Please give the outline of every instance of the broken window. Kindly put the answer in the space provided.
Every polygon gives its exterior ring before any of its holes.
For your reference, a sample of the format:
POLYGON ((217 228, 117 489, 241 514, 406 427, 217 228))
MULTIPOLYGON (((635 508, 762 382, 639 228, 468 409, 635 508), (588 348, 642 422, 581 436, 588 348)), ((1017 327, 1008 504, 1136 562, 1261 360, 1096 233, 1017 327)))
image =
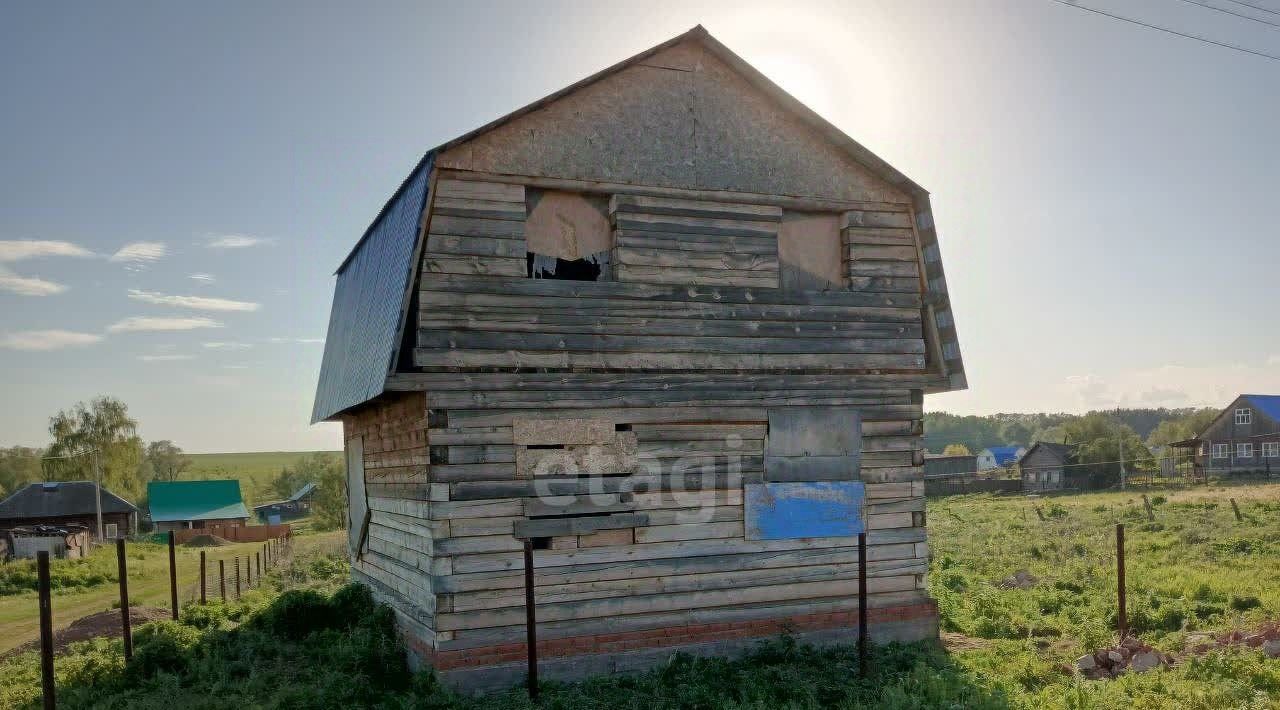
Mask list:
POLYGON ((607 216, 607 201, 605 197, 558 191, 526 190, 529 213, 524 227, 527 249, 527 277, 532 278, 578 281, 610 281, 609 259, 612 242, 611 228, 607 216))
POLYGON ((607 280, 608 252, 589 255, 584 258, 571 260, 532 252, 527 252, 527 274, 529 278, 577 281, 596 281, 607 280))

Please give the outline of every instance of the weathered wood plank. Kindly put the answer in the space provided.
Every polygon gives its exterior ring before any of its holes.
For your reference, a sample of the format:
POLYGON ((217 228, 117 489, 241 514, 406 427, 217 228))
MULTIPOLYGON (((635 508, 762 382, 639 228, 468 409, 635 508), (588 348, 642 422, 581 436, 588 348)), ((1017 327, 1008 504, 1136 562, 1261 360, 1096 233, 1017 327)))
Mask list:
POLYGON ((435 184, 435 195, 437 199, 455 199, 501 201, 519 203, 522 207, 525 202, 525 192, 524 185, 475 181, 469 181, 450 179, 438 179, 435 184))
POLYGON ((652 266, 635 266, 628 264, 616 264, 613 268, 614 277, 620 282, 641 282, 657 284, 672 284, 776 288, 778 283, 778 275, 769 271, 685 268, 652 266))
POLYGON ((433 202, 431 214, 445 216, 508 220, 520 220, 525 218, 526 211, 524 202, 511 202, 495 200, 491 200, 437 197, 433 202))
POLYGON ((606 443, 614 440, 616 435, 613 422, 604 418, 559 419, 519 418, 512 421, 512 439, 515 444, 524 445, 576 445, 606 443))
POLYGON ((762 272, 767 275, 777 272, 779 265, 778 257, 774 255, 752 254, 725 252, 717 253, 680 252, 672 250, 636 247, 632 246, 617 246, 613 252, 614 264, 670 268, 680 270, 708 269, 713 270, 762 272))
POLYGON ((480 219, 437 214, 432 214, 429 230, 429 235, 450 235, 454 236, 506 238, 523 240, 525 235, 525 225, 523 218, 513 219, 480 219))
POLYGON ((435 274, 476 275, 510 277, 524 277, 527 272, 526 260, 522 258, 464 256, 453 257, 429 254, 424 257, 423 264, 424 271, 435 274))
POLYGON ((774 237, 762 237, 684 234, 650 231, 640 232, 624 230, 614 230, 614 243, 617 248, 659 249, 678 252, 688 252, 700 254, 722 254, 728 252, 761 256, 778 255, 778 247, 774 237))
POLYGON ((419 331, 418 349, 430 348, 464 350, 497 350, 517 345, 523 350, 541 350, 556 351, 579 350, 602 354, 614 352, 658 353, 685 352, 703 354, 731 354, 754 353, 775 354, 852 353, 883 354, 920 354, 924 352, 924 340, 917 338, 795 338, 696 336, 682 337, 641 336, 586 333, 533 333, 514 335, 509 333, 478 331, 419 331))
POLYGON ((510 333, 574 333, 626 335, 747 337, 836 338, 923 338, 923 327, 918 323, 886 322, 827 322, 740 320, 695 320, 683 318, 599 316, 584 314, 550 314, 504 313, 485 310, 466 314, 449 311, 432 310, 424 312, 418 323, 420 329, 430 331, 471 330, 510 333))
POLYGON ((708 218, 747 219, 758 221, 781 222, 783 210, 778 206, 769 205, 684 199, 665 197, 615 194, 610 198, 609 212, 637 213, 655 215, 676 215, 708 218))
POLYGON ((512 239, 485 237, 473 237, 431 234, 428 238, 425 250, 427 254, 444 254, 464 256, 503 257, 525 259, 527 251, 524 239, 512 239))
POLYGON ((739 235, 765 237, 776 236, 779 226, 777 222, 773 222, 739 219, 721 219, 681 216, 626 213, 616 213, 611 216, 616 227, 621 230, 700 234, 731 236, 739 235))

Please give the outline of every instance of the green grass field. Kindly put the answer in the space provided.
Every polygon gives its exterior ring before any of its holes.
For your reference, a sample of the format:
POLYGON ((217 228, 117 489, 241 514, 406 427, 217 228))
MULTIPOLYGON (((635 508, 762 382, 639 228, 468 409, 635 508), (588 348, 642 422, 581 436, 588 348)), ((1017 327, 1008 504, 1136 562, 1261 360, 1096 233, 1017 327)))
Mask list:
MULTIPOLYGON (((1072 710, 1088 708, 1280 708, 1280 662, 1251 647, 1206 645, 1210 634, 1253 629, 1280 618, 1280 485, 1254 484, 1029 498, 980 495, 929 500, 930 590, 939 603, 945 652, 933 643, 876 647, 871 678, 859 678, 853 646, 818 651, 773 639, 743 659, 677 659, 641 676, 600 678, 577 684, 547 684, 537 708, 1062 708, 1072 710), (1087 680, 1073 670, 1076 658, 1116 642, 1115 523, 1125 523, 1130 625, 1144 641, 1175 657, 1172 667, 1106 680, 1087 680), (1152 503, 1151 520, 1141 498, 1145 491, 1152 503), (1238 520, 1229 501, 1235 498, 1241 513, 1238 520)), ((259 630, 197 638, 185 670, 146 675, 139 686, 129 686, 130 670, 98 665, 115 651, 100 645, 70 654, 60 662, 79 683, 125 683, 110 697, 85 696, 113 707, 163 707, 173 693, 185 693, 210 708, 362 706, 486 710, 533 707, 520 689, 474 698, 460 697, 438 687, 428 675, 411 676, 397 658, 391 626, 366 626, 336 635, 320 600, 281 599, 263 613, 294 624, 280 640, 259 630), (290 654, 303 654, 326 667, 343 668, 353 682, 329 683, 328 676, 300 673, 290 654)), ((309 537, 340 549, 341 532, 309 537)), ((35 683, 31 657, 13 664, 35 683)), ((330 551, 328 567, 345 565, 330 551)), ((330 570, 330 579, 345 577, 341 570, 330 570)), ((55 598, 55 613, 68 604, 55 598)))
POLYGON ((184 480, 231 478, 240 480, 246 504, 250 506, 275 499, 275 495, 271 490, 271 482, 285 466, 292 466, 300 459, 315 453, 329 454, 336 460, 340 459, 341 452, 256 452, 232 453, 189 454, 193 464, 181 475, 184 480))

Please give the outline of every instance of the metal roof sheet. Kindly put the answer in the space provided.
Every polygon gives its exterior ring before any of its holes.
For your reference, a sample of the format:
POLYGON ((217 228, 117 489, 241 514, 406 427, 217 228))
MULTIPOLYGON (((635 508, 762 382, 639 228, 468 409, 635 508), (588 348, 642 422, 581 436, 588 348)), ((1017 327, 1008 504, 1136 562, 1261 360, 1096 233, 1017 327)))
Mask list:
MULTIPOLYGON (((96 513, 95 483, 91 481, 66 481, 62 482, 39 482, 28 484, 0 502, 0 518, 11 519, 55 517, 96 513)), ((102 491, 102 512, 107 513, 119 513, 134 512, 138 509, 132 504, 116 495, 104 487, 102 491)))
POLYGON ((148 504, 153 522, 245 518, 249 516, 241 495, 239 480, 202 480, 198 481, 153 481, 148 484, 148 504))
POLYGON ((1252 402, 1257 409, 1262 412, 1275 421, 1280 422, 1280 395, 1264 395, 1246 394, 1242 396, 1252 402))
POLYGON ((363 403, 381 394, 397 348, 397 338, 407 291, 413 270, 413 258, 435 153, 428 153, 418 164, 384 208, 338 271, 333 303, 312 417, 312 423, 327 419, 344 410, 363 403))

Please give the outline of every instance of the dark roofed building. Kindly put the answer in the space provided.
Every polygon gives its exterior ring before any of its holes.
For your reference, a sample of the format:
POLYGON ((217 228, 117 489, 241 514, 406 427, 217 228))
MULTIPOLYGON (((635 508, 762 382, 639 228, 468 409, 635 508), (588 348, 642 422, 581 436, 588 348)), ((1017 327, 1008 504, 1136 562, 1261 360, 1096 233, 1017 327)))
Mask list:
MULTIPOLYGON (((0 530, 43 525, 58 526, 85 526, 93 537, 97 538, 96 485, 93 481, 33 482, 0 502, 0 530)), ((137 528, 137 507, 103 487, 101 492, 103 529, 105 539, 113 539, 137 528)))
POLYGON ((267 524, 278 524, 284 521, 296 519, 310 514, 311 508, 311 503, 317 484, 312 481, 303 486, 287 499, 263 504, 254 507, 254 511, 260 522, 267 524))
POLYGON ((1075 445, 1046 442, 1036 442, 1018 461, 1023 483, 1023 489, 1028 492, 1036 492, 1061 490, 1065 487, 1072 487, 1073 471, 1072 467, 1076 462, 1075 445))

